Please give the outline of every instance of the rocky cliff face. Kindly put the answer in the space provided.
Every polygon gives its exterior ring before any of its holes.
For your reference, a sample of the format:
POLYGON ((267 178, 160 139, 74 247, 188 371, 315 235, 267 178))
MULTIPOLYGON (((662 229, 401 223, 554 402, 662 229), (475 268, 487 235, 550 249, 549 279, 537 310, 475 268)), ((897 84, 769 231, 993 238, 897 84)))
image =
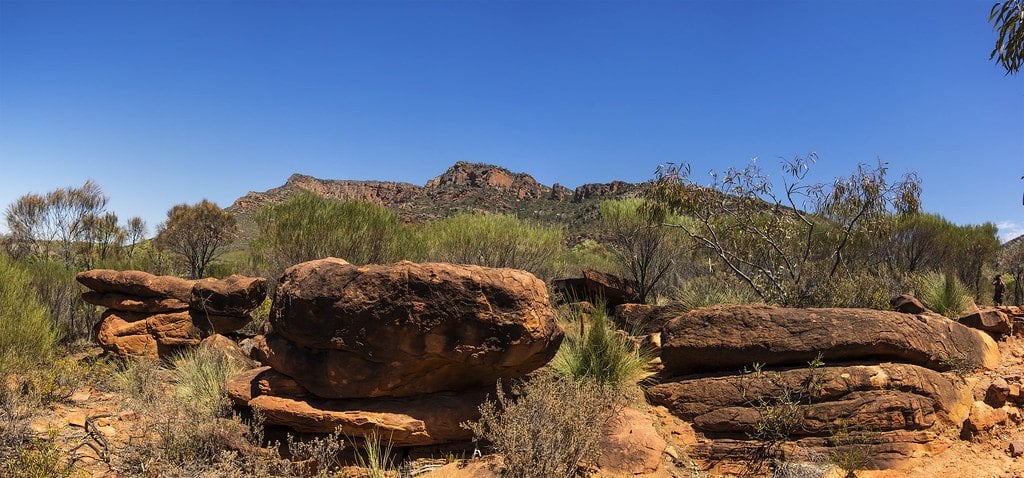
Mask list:
POLYGON ((498 166, 465 162, 458 162, 440 175, 430 180, 423 186, 400 182, 340 180, 321 179, 301 174, 293 174, 284 185, 262 192, 251 192, 236 201, 227 209, 238 216, 243 225, 259 207, 284 201, 300 192, 307 191, 323 197, 345 200, 362 200, 376 203, 394 209, 404 221, 420 222, 465 212, 482 212, 516 214, 542 223, 574 225, 587 224, 596 216, 597 202, 606 199, 635 196, 640 192, 640 185, 619 181, 602 184, 585 184, 573 190, 557 183, 551 186, 543 185, 529 174, 513 172, 498 166))

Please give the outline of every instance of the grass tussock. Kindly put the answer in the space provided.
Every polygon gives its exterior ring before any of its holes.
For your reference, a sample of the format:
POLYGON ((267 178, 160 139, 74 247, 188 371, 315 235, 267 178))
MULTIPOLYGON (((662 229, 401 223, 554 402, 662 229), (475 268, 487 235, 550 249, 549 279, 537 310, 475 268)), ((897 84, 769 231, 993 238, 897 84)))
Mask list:
POLYGON ((953 319, 957 318, 963 314, 971 304, 970 292, 960 280, 951 274, 942 274, 933 272, 922 274, 918 277, 915 285, 917 289, 917 297, 926 307, 940 314, 953 319))
POLYGON ((588 315, 576 308, 563 309, 561 321, 567 324, 566 330, 574 331, 583 328, 583 336, 578 332, 571 332, 567 335, 552 364, 555 370, 562 376, 578 381, 591 381, 599 385, 621 388, 634 385, 650 375, 648 365, 653 357, 650 352, 640 347, 628 333, 615 329, 608 317, 603 304, 596 304, 588 315), (572 322, 577 322, 578 326, 568 325, 572 322))

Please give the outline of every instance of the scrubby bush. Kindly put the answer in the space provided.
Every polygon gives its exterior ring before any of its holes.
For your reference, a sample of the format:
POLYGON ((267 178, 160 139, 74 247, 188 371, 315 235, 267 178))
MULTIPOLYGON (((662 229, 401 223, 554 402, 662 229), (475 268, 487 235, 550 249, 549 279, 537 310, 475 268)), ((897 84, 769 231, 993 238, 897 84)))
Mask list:
MULTIPOLYGON (((553 366, 562 376, 578 381, 591 381, 603 386, 622 387, 633 385, 649 375, 648 366, 653 354, 640 348, 627 333, 615 329, 608 318, 603 304, 595 304, 594 310, 589 316, 589 326, 581 338, 578 333, 568 333, 553 362, 553 366)), ((578 321, 582 325, 585 320, 583 313, 576 309, 571 308, 562 313, 576 316, 561 319, 564 321, 578 321)))
POLYGON ((311 193, 301 193, 282 203, 263 206, 256 214, 257 235, 252 244, 253 259, 257 266, 271 276, 276 276, 286 268, 298 263, 328 257, 338 257, 355 264, 388 263, 404 259, 417 260, 422 254, 420 244, 413 230, 403 225, 396 214, 383 206, 363 201, 343 201, 321 197, 311 193))
POLYGON ((32 284, 32 278, 28 271, 14 263, 10 258, 0 254, 0 304, 0 375, 5 376, 9 373, 21 371, 49 358, 54 354, 59 335, 49 316, 49 311, 40 301, 32 284))
POLYGON ((480 265, 490 267, 505 267, 525 270, 547 279, 555 272, 557 260, 565 254, 563 229, 529 223, 511 215, 489 214, 462 214, 452 217, 429 222, 423 226, 421 231, 428 248, 427 259, 435 261, 480 265))
POLYGON ((916 280, 917 298, 929 309, 950 318, 958 318, 970 305, 970 293, 960 280, 951 274, 944 274, 932 272, 919 275, 916 280))
POLYGON ((23 266, 30 276, 32 285, 43 304, 47 307, 50 319, 66 343, 90 341, 93 323, 99 318, 94 306, 81 299, 81 287, 74 278, 78 271, 61 262, 46 260, 26 261, 23 266))
POLYGON ((600 205, 602 236, 607 240, 619 269, 625 273, 637 284, 638 292, 641 302, 645 302, 656 297, 671 276, 682 251, 688 248, 686 235, 681 228, 662 226, 663 221, 679 224, 687 221, 677 216, 656 218, 651 215, 644 200, 637 198, 603 201, 600 205))
POLYGON ((606 245, 591 239, 587 239, 570 247, 555 261, 554 274, 559 277, 577 274, 584 270, 595 270, 615 274, 621 273, 620 268, 615 256, 606 245))
POLYGON ((682 313, 699 308, 725 304, 747 304, 759 301, 759 299, 750 287, 732 276, 723 274, 716 274, 696 277, 684 283, 684 285, 675 291, 671 305, 673 311, 682 313))
POLYGON ((506 394, 499 383, 496 393, 496 401, 488 400, 480 407, 481 417, 478 421, 464 424, 479 439, 486 440, 496 452, 503 456, 506 476, 517 478, 547 478, 576 476, 579 463, 594 464, 599 457, 601 439, 608 422, 622 404, 622 397, 616 390, 587 381, 561 381, 552 375, 542 374, 513 387, 512 395, 506 394))
POLYGON ((222 415, 227 407, 224 384, 229 377, 243 370, 237 362, 229 360, 226 355, 211 348, 198 347, 187 349, 171 359, 175 391, 175 395, 181 400, 195 407, 197 413, 212 417, 222 415))

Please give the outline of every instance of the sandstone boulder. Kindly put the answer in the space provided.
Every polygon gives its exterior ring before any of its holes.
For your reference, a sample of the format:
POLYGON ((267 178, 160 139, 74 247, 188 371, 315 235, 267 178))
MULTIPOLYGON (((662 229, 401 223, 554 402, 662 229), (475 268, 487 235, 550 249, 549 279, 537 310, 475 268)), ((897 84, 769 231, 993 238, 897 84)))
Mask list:
POLYGON ((986 432, 999 425, 1006 423, 1008 416, 1007 412, 1002 408, 994 408, 980 401, 973 403, 969 417, 964 424, 964 432, 969 435, 973 435, 986 432))
POLYGON ((90 303, 109 308, 95 328, 98 342, 109 352, 123 356, 161 357, 178 347, 196 345, 202 337, 239 330, 252 320, 248 313, 262 302, 264 297, 265 279, 232 276, 224 280, 206 279, 200 281, 186 280, 171 276, 158 276, 140 271, 118 271, 98 269, 79 273, 75 279, 92 290, 83 293, 83 299, 90 303))
POLYGON ((894 363, 885 363, 877 365, 830 366, 813 369, 794 369, 766 372, 760 375, 752 373, 734 375, 703 377, 686 377, 658 384, 649 388, 646 393, 651 402, 668 408, 674 415, 689 421, 718 410, 751 407, 759 397, 781 397, 784 389, 808 392, 807 387, 813 383, 813 402, 818 403, 841 401, 854 394, 865 397, 874 392, 898 391, 922 397, 927 404, 927 408, 939 413, 939 418, 948 424, 959 424, 966 418, 973 400, 970 390, 946 375, 920 366, 894 363))
POLYGON ((119 311, 145 313, 161 313, 182 311, 188 309, 188 303, 175 298, 141 297, 129 296, 117 293, 104 293, 92 291, 88 291, 82 294, 83 300, 88 303, 119 311))
POLYGON ((911 295, 903 294, 890 300, 890 304, 894 311, 911 314, 921 314, 930 312, 918 299, 911 295))
POLYGON ((734 371, 759 363, 771 366, 802 365, 822 354, 825 363, 860 360, 905 362, 941 371, 949 370, 958 364, 974 369, 982 368, 993 369, 999 365, 999 353, 995 342, 987 335, 942 317, 931 315, 914 315, 866 309, 795 309, 758 305, 733 305, 698 309, 671 320, 664 328, 662 336, 662 358, 666 374, 675 375, 708 371, 734 371))
POLYGON ((221 280, 215 279, 204 279, 195 283, 191 292, 189 304, 190 308, 212 315, 246 317, 261 304, 266 296, 266 280, 262 278, 247 277, 239 275, 233 275, 221 280))
POLYGON ((97 341, 104 349, 124 357, 143 357, 155 359, 168 354, 179 347, 199 345, 201 332, 193 325, 190 314, 186 312, 147 315, 130 312, 109 310, 103 315, 97 331, 97 341))
POLYGON ((1013 325, 1013 321, 1010 316, 1000 310, 993 308, 984 308, 976 311, 959 319, 958 322, 972 328, 996 335, 1001 335, 1008 334, 1012 331, 1013 325))
POLYGON ((182 279, 171 276, 156 276, 145 272, 132 270, 122 271, 103 269, 94 269, 77 274, 76 280, 95 292, 104 293, 111 293, 143 298, 171 298, 185 303, 189 302, 194 281, 182 279))
POLYGON ((404 396, 493 385, 496 379, 521 376, 546 364, 554 355, 564 335, 555 322, 543 282, 525 271, 462 265, 401 262, 389 265, 354 266, 340 259, 330 258, 298 264, 286 270, 279 283, 270 317, 274 332, 254 342, 254 352, 260 360, 294 379, 320 398, 404 396))
POLYGON ((552 282, 553 289, 571 302, 582 300, 588 301, 592 303, 603 302, 610 310, 621 304, 640 302, 636 284, 632 281, 610 274, 594 270, 585 270, 579 278, 558 279, 552 282))
POLYGON ((631 304, 621 304, 615 307, 613 316, 616 324, 624 330, 638 334, 650 334, 660 332, 669 318, 672 318, 664 313, 663 307, 647 304, 631 304))
POLYGON ((601 451, 599 463, 603 475, 635 475, 654 472, 658 469, 668 443, 661 437, 656 428, 652 417, 635 409, 625 408, 612 418, 607 427, 601 442, 601 451))
POLYGON ((472 434, 458 425, 463 422, 478 419, 478 408, 491 388, 457 392, 444 392, 401 398, 324 399, 310 395, 293 380, 267 367, 261 367, 232 376, 225 385, 228 395, 233 401, 259 410, 264 416, 267 423, 286 426, 300 432, 317 433, 330 433, 340 426, 347 436, 369 436, 372 432, 389 439, 394 446, 422 446, 470 439, 472 434))

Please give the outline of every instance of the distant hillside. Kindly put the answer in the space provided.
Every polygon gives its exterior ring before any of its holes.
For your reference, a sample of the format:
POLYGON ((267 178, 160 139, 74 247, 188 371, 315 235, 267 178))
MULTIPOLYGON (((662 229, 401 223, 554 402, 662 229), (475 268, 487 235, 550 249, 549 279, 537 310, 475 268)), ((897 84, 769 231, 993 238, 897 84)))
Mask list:
POLYGON ((499 166, 459 161, 442 174, 430 180, 423 186, 400 182, 322 179, 294 173, 282 186, 262 192, 251 192, 236 200, 227 210, 237 216, 244 231, 251 233, 254 224, 253 215, 262 205, 282 202, 303 190, 325 197, 345 200, 354 199, 374 202, 395 210, 404 221, 414 223, 450 216, 462 212, 507 213, 546 224, 562 224, 581 231, 597 217, 597 204, 604 199, 637 196, 642 185, 618 181, 596 184, 586 184, 571 190, 556 183, 551 186, 541 184, 528 174, 512 172, 499 166))

